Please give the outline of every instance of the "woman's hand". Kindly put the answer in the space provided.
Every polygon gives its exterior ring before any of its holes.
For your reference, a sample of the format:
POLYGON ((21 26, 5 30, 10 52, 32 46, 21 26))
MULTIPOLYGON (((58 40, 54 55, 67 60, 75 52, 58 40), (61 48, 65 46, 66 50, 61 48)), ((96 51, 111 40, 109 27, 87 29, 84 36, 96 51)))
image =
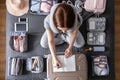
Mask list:
POLYGON ((64 54, 67 59, 69 57, 72 56, 72 48, 69 48, 69 47, 65 50, 65 54, 64 54))
POLYGON ((72 49, 75 41, 78 33, 79 27, 76 27, 72 33, 70 37, 70 40, 68 48, 65 50, 65 57, 67 58, 71 56, 72 56, 72 49))
POLYGON ((58 59, 54 59, 56 60, 53 60, 53 65, 54 67, 61 68, 62 66, 59 60, 58 59))

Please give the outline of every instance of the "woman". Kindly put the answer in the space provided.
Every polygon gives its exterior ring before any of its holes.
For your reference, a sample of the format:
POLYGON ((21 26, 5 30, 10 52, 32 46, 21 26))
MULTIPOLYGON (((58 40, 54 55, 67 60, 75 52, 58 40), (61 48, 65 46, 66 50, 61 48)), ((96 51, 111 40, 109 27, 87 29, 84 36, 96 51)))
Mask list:
POLYGON ((51 8, 51 11, 49 15, 45 18, 44 22, 44 26, 46 30, 41 39, 41 42, 40 43, 42 47, 47 48, 49 46, 53 61, 53 65, 57 67, 58 68, 60 68, 62 66, 59 60, 57 59, 56 54, 56 50, 55 45, 57 45, 61 44, 65 42, 69 44, 68 48, 65 50, 64 54, 66 58, 70 57, 72 54, 72 47, 74 46, 78 48, 82 47, 83 46, 85 42, 84 43, 84 39, 83 37, 79 31, 79 28, 82 22, 82 17, 78 14, 76 13, 75 8, 71 5, 64 3, 60 3, 55 5, 51 8))

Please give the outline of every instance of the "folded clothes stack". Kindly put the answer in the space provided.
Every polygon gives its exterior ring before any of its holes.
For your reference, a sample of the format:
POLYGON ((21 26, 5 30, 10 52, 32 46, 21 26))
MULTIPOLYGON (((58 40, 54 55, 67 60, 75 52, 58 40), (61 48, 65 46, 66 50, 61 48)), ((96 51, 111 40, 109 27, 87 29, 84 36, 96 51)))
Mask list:
POLYGON ((19 58, 12 58, 11 61, 10 74, 11 75, 18 76, 16 75, 21 75, 22 74, 23 66, 23 60, 19 58))
POLYGON ((36 56, 29 58, 25 58, 15 57, 9 58, 9 66, 10 64, 9 69, 9 75, 16 76, 24 74, 23 71, 24 70, 28 72, 35 73, 42 73, 44 68, 44 66, 43 57, 41 56, 36 56))

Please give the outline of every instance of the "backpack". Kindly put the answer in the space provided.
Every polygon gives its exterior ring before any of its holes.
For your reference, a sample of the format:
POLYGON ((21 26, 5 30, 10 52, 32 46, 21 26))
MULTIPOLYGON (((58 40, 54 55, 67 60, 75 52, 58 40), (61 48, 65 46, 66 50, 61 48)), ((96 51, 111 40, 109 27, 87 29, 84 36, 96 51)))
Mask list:
POLYGON ((98 14, 102 14, 105 10, 106 4, 106 0, 86 0, 84 3, 84 9, 89 12, 92 12, 96 14, 97 13, 98 14))

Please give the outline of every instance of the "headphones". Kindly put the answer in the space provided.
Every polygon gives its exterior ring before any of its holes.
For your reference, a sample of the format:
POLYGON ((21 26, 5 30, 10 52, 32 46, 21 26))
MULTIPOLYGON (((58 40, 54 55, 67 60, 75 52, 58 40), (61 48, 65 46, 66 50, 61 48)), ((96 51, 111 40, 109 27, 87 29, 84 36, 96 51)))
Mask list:
POLYGON ((78 0, 76 0, 74 6, 73 3, 72 4, 71 0, 66 1, 64 0, 61 2, 64 3, 65 3, 75 8, 77 13, 81 13, 82 11, 81 5, 82 6, 83 5, 82 1, 78 0))

